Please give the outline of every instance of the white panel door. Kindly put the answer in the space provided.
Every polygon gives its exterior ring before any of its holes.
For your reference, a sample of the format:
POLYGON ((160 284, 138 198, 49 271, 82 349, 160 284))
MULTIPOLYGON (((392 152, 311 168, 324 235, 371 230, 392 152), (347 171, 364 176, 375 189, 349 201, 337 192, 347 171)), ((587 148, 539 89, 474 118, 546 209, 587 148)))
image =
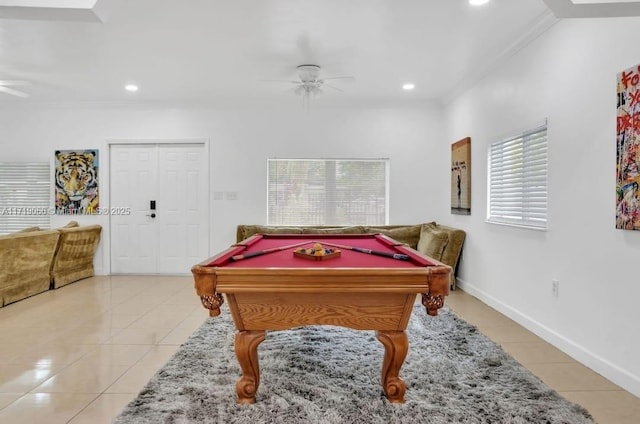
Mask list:
POLYGON ((192 266, 206 258, 208 250, 207 203, 207 184, 204 147, 196 145, 178 146, 172 145, 158 145, 159 163, 157 212, 158 236, 158 273, 189 273, 192 266))
POLYGON ((115 274, 189 274, 191 266, 205 258, 208 252, 208 184, 205 149, 203 144, 146 144, 142 145, 112 145, 110 149, 111 184, 110 189, 110 207, 112 211, 130 210, 129 214, 111 214, 110 220, 111 236, 111 272, 115 274), (151 201, 156 202, 153 210, 151 201))
POLYGON ((111 273, 155 273, 157 265, 157 226, 155 220, 150 217, 149 200, 156 197, 157 189, 157 147, 153 145, 139 145, 133 146, 115 145, 110 148, 110 195, 109 210, 110 214, 111 266, 111 273))

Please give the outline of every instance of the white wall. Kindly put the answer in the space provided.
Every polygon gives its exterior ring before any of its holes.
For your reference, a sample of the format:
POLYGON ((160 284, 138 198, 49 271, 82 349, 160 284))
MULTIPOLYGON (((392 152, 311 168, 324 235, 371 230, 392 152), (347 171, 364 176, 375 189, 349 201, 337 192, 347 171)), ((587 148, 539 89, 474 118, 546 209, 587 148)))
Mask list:
MULTIPOLYGON (((297 107, 287 110, 128 109, 102 107, 76 108, 51 107, 0 109, 0 161, 52 160, 54 149, 99 148, 100 154, 101 207, 108 199, 108 140, 205 138, 209 140, 211 192, 237 192, 238 200, 211 200, 210 252, 214 254, 235 242, 235 230, 237 224, 266 224, 266 169, 268 157, 376 157, 388 157, 391 161, 391 198, 390 223, 417 223, 441 219, 437 200, 442 189, 449 189, 447 147, 443 144, 441 111, 423 106, 410 108, 387 108, 360 110, 331 110, 313 109, 308 113, 297 107)), ((96 256, 95 265, 98 273, 109 273, 109 217, 73 216, 80 224, 97 223, 103 225, 103 239, 96 256)), ((71 218, 55 216, 52 221, 54 227, 64 225, 71 218)))
POLYGON ((467 229, 468 235, 460 271, 462 287, 556 345, 587 365, 640 397, 640 342, 638 326, 640 322, 640 279, 637 265, 640 252, 640 232, 615 230, 616 92, 616 74, 622 70, 640 63, 640 49, 636 41, 640 18, 582 19, 560 21, 542 36, 497 67, 491 75, 457 98, 446 108, 447 134, 451 142, 466 136, 472 137, 472 216, 451 216, 449 224, 467 229), (544 232, 486 224, 487 149, 490 143, 533 126, 548 117, 549 163, 549 230, 544 232), (559 298, 552 297, 551 281, 554 277, 560 281, 559 298))

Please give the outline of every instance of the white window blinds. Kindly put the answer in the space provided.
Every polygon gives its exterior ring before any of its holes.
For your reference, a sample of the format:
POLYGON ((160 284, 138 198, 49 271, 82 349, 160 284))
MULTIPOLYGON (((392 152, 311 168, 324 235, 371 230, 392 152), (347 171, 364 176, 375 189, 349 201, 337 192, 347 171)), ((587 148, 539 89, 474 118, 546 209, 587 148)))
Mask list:
POLYGON ((5 234, 36 226, 43 228, 49 228, 51 211, 50 202, 50 165, 47 161, 43 163, 0 163, 0 234, 5 234))
POLYGON ((489 182, 488 222, 506 224, 543 229, 547 227, 547 128, 546 124, 517 136, 492 144, 489 153, 489 182))
POLYGON ((388 199, 389 163, 388 159, 268 159, 268 225, 385 225, 388 219, 388 199))

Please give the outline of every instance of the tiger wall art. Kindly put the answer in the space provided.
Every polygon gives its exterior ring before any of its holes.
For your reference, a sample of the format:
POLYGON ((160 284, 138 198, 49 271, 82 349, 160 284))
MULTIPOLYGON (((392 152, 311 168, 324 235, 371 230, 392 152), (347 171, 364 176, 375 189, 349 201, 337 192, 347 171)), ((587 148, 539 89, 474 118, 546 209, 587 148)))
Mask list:
POLYGON ((55 150, 55 214, 96 214, 99 206, 98 177, 98 149, 93 150, 55 150))

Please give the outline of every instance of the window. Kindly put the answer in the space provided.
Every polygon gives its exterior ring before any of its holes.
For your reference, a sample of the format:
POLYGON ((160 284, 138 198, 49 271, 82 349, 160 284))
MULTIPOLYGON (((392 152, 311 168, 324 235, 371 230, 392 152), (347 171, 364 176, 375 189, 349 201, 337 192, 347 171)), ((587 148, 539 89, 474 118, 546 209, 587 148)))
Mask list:
POLYGON ((543 229, 547 228, 547 128, 546 124, 514 137, 492 144, 489 151, 488 182, 489 197, 488 204, 488 222, 543 229))
POLYGON ((388 159, 268 159, 268 225, 385 225, 388 220, 388 187, 389 163, 388 159))
POLYGON ((6 234, 21 230, 28 227, 38 226, 44 228, 50 228, 50 163, 0 163, 0 234, 6 234))

